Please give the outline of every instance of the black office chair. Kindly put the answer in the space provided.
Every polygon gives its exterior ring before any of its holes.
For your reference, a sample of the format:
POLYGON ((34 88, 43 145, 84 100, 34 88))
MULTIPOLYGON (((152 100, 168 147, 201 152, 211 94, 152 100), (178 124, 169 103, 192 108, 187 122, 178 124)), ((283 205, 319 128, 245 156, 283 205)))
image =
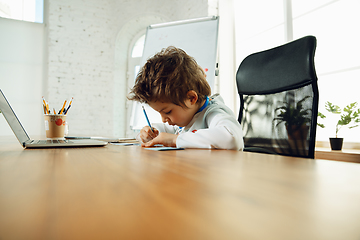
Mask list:
POLYGON ((316 46, 316 38, 313 36, 307 36, 288 43, 268 50, 252 54, 248 56, 241 62, 236 75, 236 79, 238 91, 240 98, 240 107, 238 121, 242 124, 244 139, 245 151, 250 151, 310 158, 314 158, 315 142, 318 108, 318 100, 319 96, 317 82, 317 78, 314 65, 314 57, 316 46), (289 117, 289 113, 295 113, 299 110, 301 116, 297 118, 289 117), (297 125, 296 122, 302 122, 297 125))

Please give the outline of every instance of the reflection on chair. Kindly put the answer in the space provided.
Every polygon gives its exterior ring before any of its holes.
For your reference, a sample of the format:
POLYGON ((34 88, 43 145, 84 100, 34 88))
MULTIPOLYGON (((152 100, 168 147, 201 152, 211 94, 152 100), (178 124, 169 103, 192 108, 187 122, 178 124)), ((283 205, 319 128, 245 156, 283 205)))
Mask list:
POLYGON ((240 108, 238 120, 242 125, 243 129, 245 147, 243 151, 251 151, 301 157, 314 158, 315 140, 318 109, 318 94, 317 78, 314 63, 314 58, 316 46, 316 38, 313 36, 307 36, 275 48, 249 55, 243 60, 238 69, 236 77, 238 91, 240 98, 240 108))

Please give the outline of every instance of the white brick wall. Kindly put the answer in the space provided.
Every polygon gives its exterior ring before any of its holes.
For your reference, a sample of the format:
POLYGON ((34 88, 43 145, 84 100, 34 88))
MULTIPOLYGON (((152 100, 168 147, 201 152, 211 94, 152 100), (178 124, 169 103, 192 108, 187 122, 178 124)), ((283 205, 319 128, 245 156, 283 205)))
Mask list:
POLYGON ((107 126, 112 126, 112 118, 107 117, 108 113, 112 111, 112 102, 111 87, 113 76, 113 54, 114 50, 113 41, 113 27, 111 24, 111 15, 107 13, 112 9, 108 1, 102 0, 95 0, 79 1, 67 0, 57 1, 49 0, 48 47, 48 98, 50 105, 57 108, 61 107, 64 100, 74 96, 74 101, 68 116, 68 120, 71 134, 98 134, 111 135, 111 129, 107 126))
POLYGON ((185 0, 181 1, 155 0, 85 0, 48 0, 49 6, 48 39, 48 90, 47 97, 51 107, 61 108, 64 100, 74 96, 74 101, 68 116, 71 135, 83 135, 119 136, 125 132, 118 129, 124 127, 125 104, 126 92, 123 78, 115 77, 119 75, 124 75, 125 66, 115 69, 115 58, 120 56, 122 64, 126 64, 127 48, 125 53, 116 53, 116 49, 124 51, 124 47, 117 48, 116 45, 123 40, 123 45, 128 48, 132 37, 138 33, 138 29, 144 16, 155 17, 171 21, 208 16, 208 5, 206 0, 185 0), (116 39, 124 26, 127 26, 127 37, 119 40, 116 39), (129 23, 134 24, 134 28, 129 27, 129 23))

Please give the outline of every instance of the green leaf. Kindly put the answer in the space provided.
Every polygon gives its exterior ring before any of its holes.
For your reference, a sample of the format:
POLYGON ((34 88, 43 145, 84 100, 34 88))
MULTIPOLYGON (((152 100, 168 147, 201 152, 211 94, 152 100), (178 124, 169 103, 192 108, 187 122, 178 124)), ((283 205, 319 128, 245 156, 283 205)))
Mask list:
POLYGON ((327 118, 326 117, 325 115, 320 112, 318 112, 318 116, 323 119, 327 118))
POLYGON ((331 102, 327 101, 325 105, 326 110, 332 113, 337 114, 341 114, 341 108, 339 106, 335 105, 334 106, 331 102))
MULTIPOLYGON (((327 111, 335 114, 341 114, 339 119, 336 125, 336 134, 337 134, 341 127, 344 126, 349 125, 348 128, 350 129, 358 126, 357 122, 358 124, 360 121, 360 109, 356 109, 357 105, 357 101, 349 104, 345 107, 342 109, 338 106, 331 103, 331 102, 327 101, 325 104, 325 107, 327 111)), ((325 118, 325 115, 319 112, 318 115, 321 118, 325 118)), ((325 125, 318 123, 318 127, 319 125, 321 127, 325 125)))
POLYGON ((348 125, 351 121, 351 117, 348 113, 347 115, 341 115, 341 119, 338 121, 338 125, 342 125, 343 126, 348 125))

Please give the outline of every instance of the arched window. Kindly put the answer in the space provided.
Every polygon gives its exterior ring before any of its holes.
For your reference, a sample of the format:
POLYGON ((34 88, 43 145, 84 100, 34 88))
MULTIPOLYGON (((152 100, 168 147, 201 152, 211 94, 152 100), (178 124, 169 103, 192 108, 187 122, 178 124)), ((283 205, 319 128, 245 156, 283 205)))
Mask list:
POLYGON ((132 52, 131 57, 135 58, 137 57, 141 57, 143 53, 144 46, 145 40, 145 34, 144 34, 138 38, 135 43, 132 49, 132 52))
POLYGON ((137 74, 140 69, 141 60, 143 52, 145 40, 145 34, 143 34, 139 37, 135 39, 133 46, 130 51, 131 53, 129 57, 128 68, 128 86, 131 87, 133 86, 135 79, 137 74))
POLYGON ((114 103, 113 101, 114 113, 113 117, 114 123, 114 128, 113 135, 120 137, 133 137, 134 133, 130 128, 130 120, 132 109, 132 101, 128 101, 126 97, 130 90, 134 84, 134 80, 138 70, 140 69, 142 51, 138 50, 134 51, 134 57, 132 57, 133 49, 139 47, 134 47, 145 45, 139 39, 145 40, 146 29, 149 25, 163 22, 167 22, 170 20, 157 16, 148 15, 146 16, 140 16, 129 21, 123 26, 117 35, 115 46, 115 51, 114 90, 113 88, 114 96, 114 103), (137 52, 141 54, 135 54, 137 52))
MULTIPOLYGON (((130 52, 128 59, 127 80, 127 85, 129 89, 132 88, 135 82, 135 79, 140 69, 141 61, 142 58, 145 41, 145 34, 142 34, 140 37, 136 36, 132 42, 130 50, 129 52, 130 52)), ((129 124, 131 116, 132 112, 132 105, 130 101, 128 101, 127 104, 127 121, 129 124)), ((126 137, 133 137, 134 133, 134 131, 128 128, 126 132, 126 137)))

